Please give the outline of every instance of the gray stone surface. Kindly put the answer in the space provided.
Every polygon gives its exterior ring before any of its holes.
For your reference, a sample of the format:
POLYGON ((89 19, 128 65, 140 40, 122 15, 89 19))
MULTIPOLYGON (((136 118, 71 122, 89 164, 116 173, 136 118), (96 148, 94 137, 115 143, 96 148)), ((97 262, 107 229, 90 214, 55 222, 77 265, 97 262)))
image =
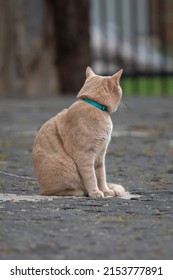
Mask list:
POLYGON ((146 98, 138 97, 124 98, 123 102, 127 108, 112 115, 114 129, 106 160, 107 174, 109 180, 123 184, 129 192, 142 195, 138 198, 129 200, 114 198, 100 199, 63 197, 47 197, 39 196, 39 190, 32 165, 31 154, 32 146, 35 135, 42 123, 62 109, 69 106, 75 99, 71 97, 65 98, 60 97, 56 98, 50 98, 37 99, 0 99, 0 259, 173 259, 173 109, 173 99, 166 97, 161 98, 156 97, 146 98))

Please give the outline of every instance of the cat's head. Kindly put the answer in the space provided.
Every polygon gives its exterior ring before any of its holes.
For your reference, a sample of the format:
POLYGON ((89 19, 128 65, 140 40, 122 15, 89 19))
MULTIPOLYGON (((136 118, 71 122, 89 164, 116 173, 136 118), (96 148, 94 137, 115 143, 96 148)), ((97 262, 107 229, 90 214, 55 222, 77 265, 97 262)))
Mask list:
POLYGON ((122 69, 111 76, 102 76, 96 75, 90 67, 87 67, 86 72, 86 79, 84 84, 77 96, 79 98, 88 98, 106 106, 109 113, 116 111, 122 96, 122 90, 119 83, 121 75, 122 75, 123 69, 122 69))

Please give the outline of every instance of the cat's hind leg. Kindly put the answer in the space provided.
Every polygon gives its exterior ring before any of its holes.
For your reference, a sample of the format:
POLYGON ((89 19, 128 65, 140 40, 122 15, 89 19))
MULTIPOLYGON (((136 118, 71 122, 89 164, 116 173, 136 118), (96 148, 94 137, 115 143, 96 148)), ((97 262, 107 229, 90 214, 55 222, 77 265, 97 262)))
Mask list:
POLYGON ((68 189, 70 190, 66 189, 65 191, 62 191, 57 194, 60 196, 74 196, 78 197, 87 196, 87 192, 86 194, 84 191, 80 189, 76 189, 72 190, 74 189, 68 189))
POLYGON ((67 189, 60 191, 56 189, 54 190, 52 190, 48 192, 44 191, 41 192, 41 195, 57 196, 74 196, 78 197, 87 196, 87 192, 86 194, 83 190, 77 189, 67 189))

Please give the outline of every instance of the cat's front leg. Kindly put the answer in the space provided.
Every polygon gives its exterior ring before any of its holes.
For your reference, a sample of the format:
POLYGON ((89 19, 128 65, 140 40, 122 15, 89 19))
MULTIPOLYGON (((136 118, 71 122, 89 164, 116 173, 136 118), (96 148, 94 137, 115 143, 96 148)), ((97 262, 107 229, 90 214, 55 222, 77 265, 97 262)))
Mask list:
POLYGON ((104 193, 100 190, 99 189, 97 184, 97 180, 94 167, 94 156, 90 154, 82 153, 81 153, 77 155, 76 160, 75 159, 78 169, 79 173, 89 196, 93 198, 95 198, 104 197, 104 193))
POLYGON ((115 194, 114 190, 112 190, 107 186, 106 179, 105 163, 105 159, 104 154, 102 155, 100 155, 97 159, 95 163, 95 170, 97 179, 97 183, 99 188, 104 194, 105 197, 115 196, 115 194))

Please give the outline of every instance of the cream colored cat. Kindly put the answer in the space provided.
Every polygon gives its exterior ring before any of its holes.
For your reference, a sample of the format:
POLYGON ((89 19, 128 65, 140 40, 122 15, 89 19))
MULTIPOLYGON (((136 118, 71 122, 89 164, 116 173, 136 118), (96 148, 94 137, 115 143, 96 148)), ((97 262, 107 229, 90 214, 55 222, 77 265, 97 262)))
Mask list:
POLYGON ((93 198, 111 196, 123 196, 125 192, 124 188, 120 185, 106 183, 105 158, 106 151, 111 137, 112 127, 112 122, 109 114, 116 111, 122 95, 122 91, 119 82, 123 69, 111 76, 97 76, 89 66, 86 70, 86 81, 77 96, 78 100, 67 109, 63 110, 57 115, 46 122, 41 128, 36 137, 33 148, 33 158, 35 169, 41 189, 41 194, 46 195, 69 196, 79 196, 88 195, 93 198))

